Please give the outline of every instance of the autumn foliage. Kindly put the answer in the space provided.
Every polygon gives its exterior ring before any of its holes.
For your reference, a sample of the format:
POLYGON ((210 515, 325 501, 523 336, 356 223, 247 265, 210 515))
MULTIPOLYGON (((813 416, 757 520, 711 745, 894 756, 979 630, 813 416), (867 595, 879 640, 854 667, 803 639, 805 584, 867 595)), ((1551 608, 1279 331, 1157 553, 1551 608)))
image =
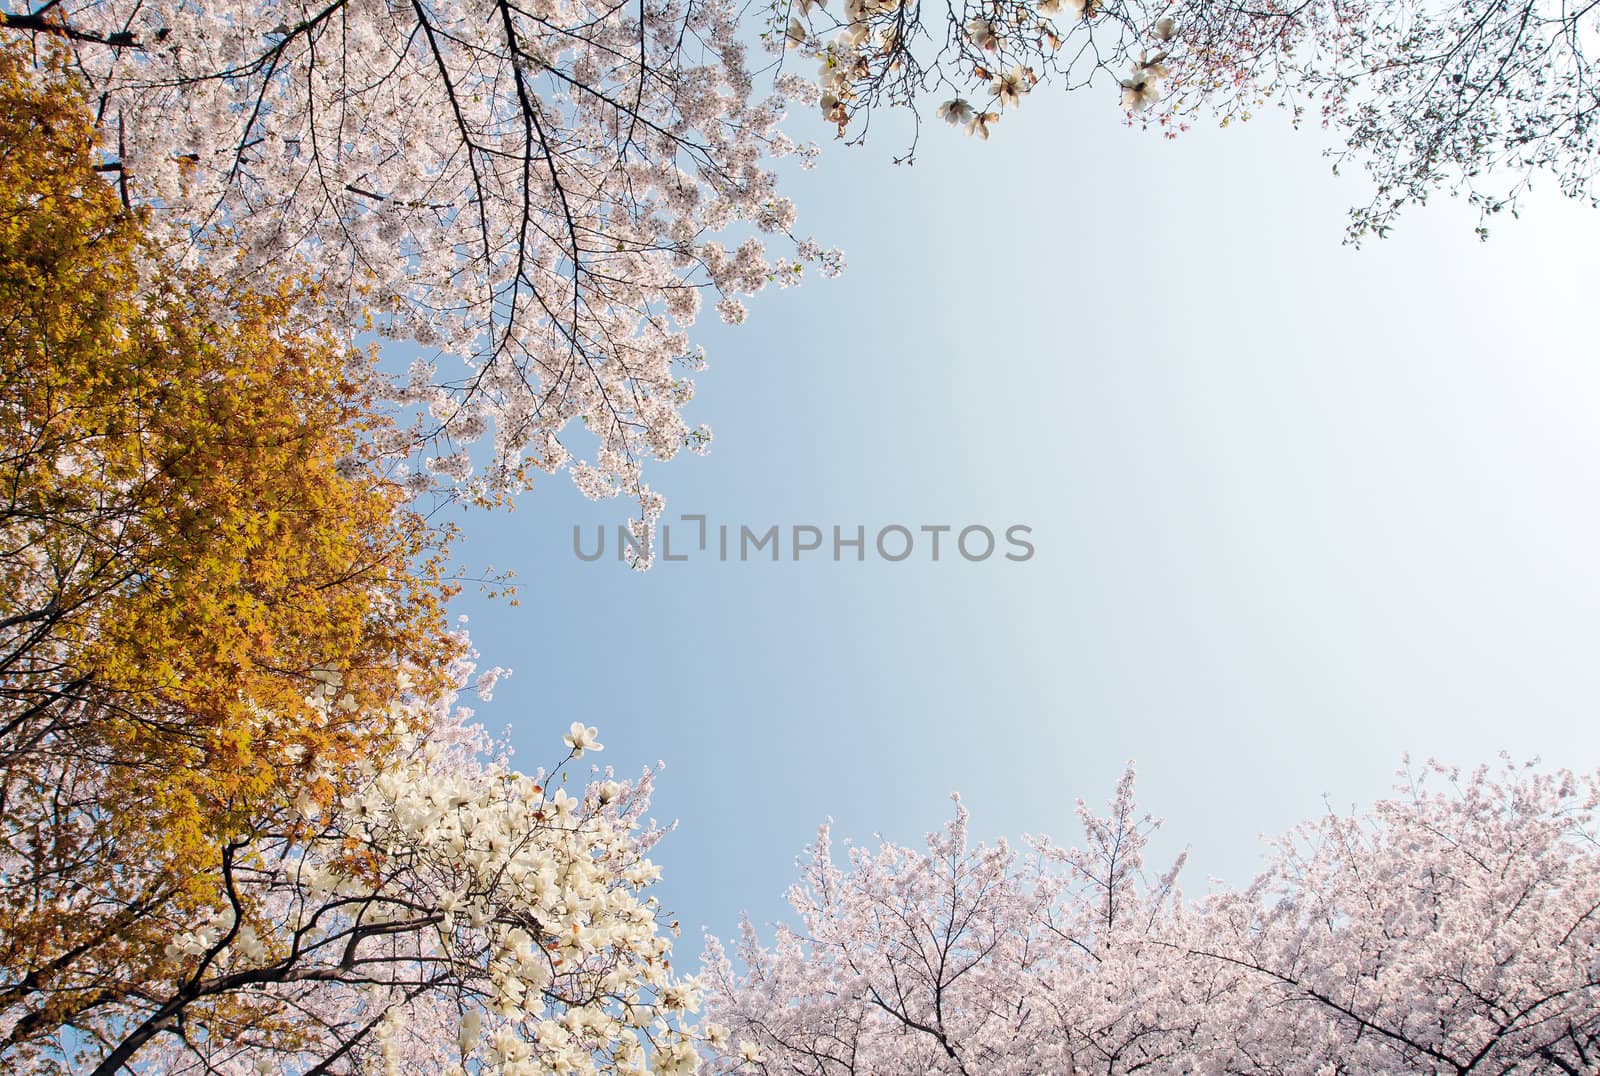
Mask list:
POLYGON ((443 626, 442 533, 404 506, 399 488, 371 466, 368 444, 381 425, 360 388, 364 357, 314 322, 316 291, 291 280, 238 284, 180 264, 149 240, 142 220, 95 171, 90 104, 60 77, 44 80, 15 46, 0 55, 0 481, 0 910, 0 1007, 13 1017, 0 1030, 13 1044, 51 1033, 74 1012, 155 976, 186 909, 216 893, 218 845, 282 813, 291 802, 332 798, 325 774, 354 759, 380 760, 405 721, 392 703, 403 683, 426 696, 461 645, 443 626))

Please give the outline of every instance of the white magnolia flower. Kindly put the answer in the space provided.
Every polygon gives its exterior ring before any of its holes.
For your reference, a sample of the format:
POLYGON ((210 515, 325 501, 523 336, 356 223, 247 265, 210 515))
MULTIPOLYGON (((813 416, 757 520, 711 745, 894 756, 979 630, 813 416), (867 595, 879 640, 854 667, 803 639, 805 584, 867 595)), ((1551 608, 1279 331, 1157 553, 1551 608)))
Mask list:
POLYGON ((461 1056, 464 1060, 472 1051, 478 1040, 481 1028, 482 1014, 474 1009, 467 1012, 463 1015, 460 1027, 458 1031, 458 1045, 461 1056))
POLYGON ((1030 91, 1032 85, 1030 72, 1024 67, 1016 66, 996 77, 990 85, 990 91, 1000 102, 1003 107, 1015 107, 1019 105, 1021 97, 1030 91))
POLYGON ((756 1044, 744 1039, 739 1045, 740 1057, 742 1061, 753 1064, 760 1064, 765 1062, 765 1057, 756 1044))
POLYGON ((808 35, 805 28, 798 18, 790 18, 786 33, 786 48, 798 48, 804 44, 808 35))
POLYGON ((1170 41, 1176 32, 1176 25, 1174 20, 1168 16, 1157 21, 1153 29, 1153 36, 1160 41, 1170 41))
POLYGON ((967 134, 978 136, 985 140, 989 138, 990 133, 989 129, 992 124, 998 121, 999 114, 991 112, 976 113, 967 124, 966 128, 967 134))
POLYGON ((1121 96, 1123 108, 1131 112, 1143 111, 1155 104, 1160 98, 1156 77, 1148 73, 1136 70, 1128 78, 1121 80, 1122 91, 1121 96))
POLYGON ((1164 51, 1158 52, 1155 56, 1149 57, 1145 50, 1141 50, 1134 69, 1136 72, 1162 79, 1168 75, 1168 69, 1163 65, 1168 53, 1164 51))
MULTIPOLYGON (((549 803, 558 822, 564 823, 573 819, 576 815, 580 802, 563 789, 558 789, 550 798, 549 803)), ((597 750, 600 746, 594 745, 597 750)))
POLYGON ((322 814, 322 807, 308 790, 302 789, 297 794, 294 801, 294 807, 301 817, 312 822, 322 814))
POLYGON ((867 22, 863 18, 854 21, 840 32, 835 39, 848 48, 852 49, 865 43, 871 35, 871 30, 867 22))
POLYGON ((960 97, 944 102, 939 108, 938 113, 948 124, 957 125, 968 122, 972 118, 974 111, 970 103, 960 97))
POLYGON ((982 49, 991 50, 997 49, 999 45, 999 38, 995 31, 993 24, 987 19, 979 18, 970 21, 967 26, 967 32, 974 45, 982 49))
POLYGON ((586 750, 601 751, 604 747, 597 739, 597 728, 593 726, 586 726, 579 722, 573 722, 567 735, 563 737, 564 742, 571 748, 574 757, 581 757, 586 750))
POLYGON ((835 90, 849 83, 849 78, 834 48, 830 46, 819 54, 818 82, 824 90, 835 90))
POLYGON ((517 1065, 527 1060, 531 1054, 531 1048, 510 1029, 504 1028, 496 1030, 490 1050, 490 1056, 494 1061, 507 1066, 517 1065))
POLYGON ((252 925, 246 923, 239 931, 235 937, 232 944, 234 950, 247 961, 258 962, 268 954, 268 948, 252 925))

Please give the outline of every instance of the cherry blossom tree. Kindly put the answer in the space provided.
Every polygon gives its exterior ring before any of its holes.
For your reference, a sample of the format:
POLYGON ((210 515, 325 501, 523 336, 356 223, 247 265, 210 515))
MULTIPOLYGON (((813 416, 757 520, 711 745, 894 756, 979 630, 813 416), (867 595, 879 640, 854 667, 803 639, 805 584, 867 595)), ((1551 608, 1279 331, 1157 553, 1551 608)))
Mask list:
POLYGON ((833 863, 827 826, 812 849, 802 884, 789 894, 800 924, 781 928, 771 950, 763 949, 748 921, 737 954, 747 970, 737 975, 717 939, 709 940, 705 976, 714 993, 713 1021, 728 1034, 718 1071, 830 1073, 1067 1073, 1177 1057, 1193 1030, 1181 1027, 1194 985, 1174 978, 1142 976, 1158 947, 1159 929, 1175 914, 1177 863, 1157 878, 1145 874, 1143 851, 1157 822, 1134 808, 1131 774, 1124 778, 1105 818, 1078 807, 1088 840, 1086 849, 1063 850, 1046 840, 1029 840, 1026 850, 969 844, 964 806, 942 831, 929 835, 926 852, 888 844, 875 852, 852 847, 847 872, 833 863))
POLYGON ((1507 766, 1496 776, 1484 767, 1466 775, 1436 766, 1406 777, 1397 797, 1378 803, 1363 819, 1331 815, 1301 827, 1277 844, 1270 869, 1247 890, 1215 896, 1204 909, 1204 934, 1187 940, 1187 950, 1204 962, 1243 972, 1242 989, 1225 996, 1212 1014, 1217 1065, 1251 1065, 1254 1056, 1313 1071, 1588 1072, 1600 1065, 1600 851, 1594 827, 1600 788, 1596 778, 1507 766))
POLYGON ((1043 82, 1103 90, 1140 122, 1174 133, 1204 115, 1228 122, 1272 102, 1334 128, 1338 155, 1372 170, 1376 194, 1352 216, 1350 235, 1387 232, 1399 211, 1441 189, 1466 192, 1486 217, 1515 206, 1535 175, 1549 172, 1570 195, 1594 198, 1596 84, 1592 58, 1597 11, 1552 0, 1221 2, 1210 0, 972 0, 925 11, 918 0, 789 0, 768 9, 767 47, 818 60, 817 79, 756 69, 732 0, 356 0, 183 3, 178 0, 0 0, 0 30, 63 47, 95 96, 102 167, 127 202, 151 206, 171 237, 244 274, 302 258, 348 314, 372 306, 382 332, 471 359, 457 371, 420 359, 391 391, 417 422, 386 439, 416 493, 436 485, 490 499, 523 488, 537 471, 568 470, 586 495, 637 497, 641 537, 662 507, 641 476, 643 462, 706 446, 710 431, 682 419, 703 356, 688 335, 708 291, 724 321, 743 320, 742 295, 800 280, 808 263, 836 273, 841 258, 795 232, 795 206, 779 192, 774 161, 812 155, 780 130, 788 106, 817 107, 844 132, 862 136, 876 107, 933 104, 942 117, 984 139, 1043 82), (786 241, 769 252, 763 233, 786 241))
POLYGON ((1268 869, 1251 886, 1187 903, 1175 890, 1178 865, 1154 878, 1143 871, 1144 852, 1154 821, 1136 811, 1130 771, 1103 818, 1080 808, 1085 844, 1072 851, 1032 838, 1025 850, 969 844, 965 809, 921 851, 888 844, 874 852, 852 847, 847 869, 834 864, 825 827, 790 898, 799 922, 765 947, 747 922, 735 964, 714 937, 705 955, 715 1071, 777 1073, 1055 1073, 1161 1071, 1249 1073, 1438 1072, 1592 1072, 1600 1061, 1600 852, 1593 829, 1600 780, 1507 767, 1502 771, 1408 770, 1399 793, 1356 818, 1330 814, 1276 842, 1268 869))
POLYGON ((1174 133, 1204 114, 1229 122, 1273 101, 1332 126, 1342 139, 1338 153, 1373 170, 1376 196, 1352 216, 1351 235, 1386 232, 1399 210, 1441 188, 1466 191, 1486 216, 1514 207, 1535 174, 1551 172, 1570 195, 1594 196, 1594 9, 1542 0, 1425 4, 1404 0, 1340 0, 1244 5, 1198 0, 974 0, 925 12, 919 0, 786 1, 769 9, 768 49, 817 58, 817 79, 756 69, 732 0, 355 0, 186 3, 172 0, 0 0, 0 31, 69 49, 73 74, 93 88, 103 169, 126 202, 151 206, 173 240, 243 274, 302 258, 346 315, 373 307, 381 331, 469 360, 457 371, 420 358, 390 392, 416 424, 390 432, 384 450, 405 464, 414 493, 437 486, 490 500, 523 488, 537 472, 568 470, 586 495, 638 498, 637 536, 647 537, 663 502, 643 481, 643 462, 706 446, 710 434, 681 416, 704 358, 688 335, 708 292, 724 321, 744 319, 743 295, 800 280, 808 263, 834 274, 841 257, 795 232, 796 208, 779 190, 774 161, 812 155, 780 130, 788 106, 812 107, 859 137, 877 106, 934 103, 942 117, 984 139, 1043 82, 1104 90, 1140 121, 1174 133))
POLYGON ((1228 124, 1272 103, 1288 109, 1296 125, 1308 116, 1334 132, 1334 161, 1365 166, 1375 184, 1372 200, 1352 211, 1349 237, 1386 233, 1400 211, 1440 190, 1466 194, 1484 219, 1512 210, 1537 176, 1547 173, 1566 194, 1595 202, 1600 90, 1595 61, 1600 15, 1592 5, 1545 0, 1469 0, 1460 4, 1410 0, 1317 0, 1242 4, 1212 0, 973 0, 927 8, 918 0, 842 0, 830 11, 823 0, 796 0, 775 6, 769 37, 820 61, 821 109, 845 137, 864 138, 872 113, 883 105, 919 111, 935 100, 940 117, 983 139, 1041 83, 1098 92, 1127 111, 1130 121, 1174 135, 1202 116, 1228 124))
POLYGON ((212 263, 247 275, 294 258, 327 289, 330 318, 372 308, 384 333, 472 359, 457 378, 422 359, 391 389, 396 403, 419 414, 417 429, 397 432, 384 447, 400 459, 422 442, 410 479, 416 491, 440 483, 486 498, 522 488, 535 470, 569 469, 585 494, 638 496, 646 523, 661 505, 639 477, 642 462, 705 446, 710 431, 690 428, 679 415, 703 359, 686 335, 709 291, 724 321, 743 321, 742 295, 799 281, 808 263, 836 273, 840 257, 794 235, 795 207, 778 190, 773 160, 811 155, 778 130, 789 100, 808 102, 815 89, 794 75, 757 82, 730 0, 344 0, 247 4, 169 0, 5 0, 0 32, 70 49, 71 74, 91 87, 105 172, 128 203, 153 207, 155 223, 212 263), (571 426, 591 434, 578 461, 560 435, 571 426), (493 443, 492 461, 467 451, 480 440, 493 443), (766 251, 764 234, 786 241, 780 253, 766 251), (713 237, 731 228, 733 249, 713 237))

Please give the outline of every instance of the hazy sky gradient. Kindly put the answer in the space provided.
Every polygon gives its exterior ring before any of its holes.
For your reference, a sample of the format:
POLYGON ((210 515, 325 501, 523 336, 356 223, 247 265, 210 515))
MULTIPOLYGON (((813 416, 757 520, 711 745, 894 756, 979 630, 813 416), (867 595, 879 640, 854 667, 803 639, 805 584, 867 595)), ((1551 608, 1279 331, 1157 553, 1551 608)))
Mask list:
POLYGON ((1104 802, 1126 759, 1138 759, 1143 802, 1168 820, 1162 850, 1192 849, 1187 890, 1253 874, 1263 833, 1384 793, 1404 752, 1476 764, 1500 751, 1588 769, 1599 765, 1600 627, 1600 367, 1595 345, 1600 213, 1548 196, 1479 244, 1466 206, 1445 200, 1404 218, 1398 236, 1358 251, 1340 245, 1345 209, 1366 191, 1359 176, 1331 177, 1316 132, 1291 133, 1280 115, 1170 141, 1124 129, 1112 97, 1070 100, 1041 88, 982 145, 943 127, 927 129, 914 169, 888 163, 902 145, 886 123, 864 149, 827 145, 816 170, 792 177, 802 230, 847 250, 846 276, 758 297, 746 326, 698 328, 712 360, 688 416, 716 429, 714 451, 652 469, 669 509, 736 525, 1031 524, 1038 551, 1032 562, 719 563, 704 556, 637 576, 610 559, 585 565, 571 555, 571 526, 626 518, 627 503, 585 503, 565 478, 548 480, 511 513, 468 517, 462 558, 518 571, 523 606, 464 600, 484 660, 517 670, 479 714, 493 727, 511 723, 524 767, 553 759, 570 720, 596 724, 619 771, 665 759, 656 814, 681 824, 659 849, 665 901, 684 922, 683 957, 698 953, 697 926, 731 934, 741 909, 763 922, 782 915, 795 857, 826 815, 843 835, 914 841, 948 817, 947 793, 961 789, 979 835, 1075 837, 1074 798, 1104 802))

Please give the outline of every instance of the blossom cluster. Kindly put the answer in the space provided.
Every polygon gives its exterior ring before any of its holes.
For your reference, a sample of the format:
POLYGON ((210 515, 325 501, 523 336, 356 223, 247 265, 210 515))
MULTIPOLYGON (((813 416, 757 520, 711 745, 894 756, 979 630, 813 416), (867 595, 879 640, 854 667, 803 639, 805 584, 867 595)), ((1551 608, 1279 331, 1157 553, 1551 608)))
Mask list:
MULTIPOLYGON (((597 728, 575 721, 564 737, 568 756, 550 772, 518 772, 462 707, 413 699, 395 704, 401 735, 392 754, 332 772, 315 772, 283 822, 242 835, 223 852, 223 903, 174 928, 167 950, 169 982, 145 985, 155 1011, 133 1019, 181 1020, 189 1033, 153 1036, 136 1056, 141 1070, 168 1072, 274 1073, 307 1071, 337 1055, 364 1071, 532 1076, 537 1073, 684 1074, 699 1070, 698 1047, 718 1035, 693 1024, 703 993, 697 978, 673 971, 670 935, 676 931, 650 892, 662 873, 647 853, 664 831, 644 821, 654 774, 623 782, 606 769, 585 783, 568 780, 572 761, 602 749, 597 728)), ((339 688, 328 676, 313 695, 325 707, 339 688)), ((130 1013, 116 1011, 95 1019, 127 1029, 130 1013)))
POLYGON ((344 0, 313 10, 276 0, 242 7, 224 0, 66 0, 49 14, 78 41, 74 63, 102 104, 102 155, 127 198, 154 208, 154 223, 211 263, 247 274, 292 263, 325 284, 323 317, 370 311, 380 332, 465 360, 455 371, 421 360, 385 392, 415 422, 384 434, 380 446, 412 494, 443 488, 491 497, 524 488, 536 473, 571 469, 588 496, 637 496, 646 521, 653 512, 641 467, 709 440, 681 417, 701 361, 687 334, 709 292, 723 321, 743 321, 742 296, 799 282, 808 266, 837 274, 842 257, 795 233, 796 213, 771 166, 780 157, 813 157, 779 129, 790 100, 815 93, 804 80, 788 76, 761 94, 738 33, 738 6, 726 0, 619 7, 591 0, 544 0, 532 5, 463 0, 397 5, 375 0, 344 0))
POLYGON ((1015 111, 1036 86, 1054 73, 1071 86, 1126 64, 1117 77, 1122 107, 1130 114, 1150 111, 1163 98, 1163 83, 1172 77, 1174 63, 1190 58, 1168 6, 1107 5, 1099 0, 986 0, 951 10, 950 42, 930 58, 914 42, 926 33, 919 9, 896 0, 847 0, 839 14, 827 13, 824 1, 802 0, 782 31, 768 39, 819 58, 820 107, 825 118, 836 124, 842 137, 877 104, 914 105, 929 83, 958 90, 935 109, 940 118, 985 141, 1006 111, 1015 111))
POLYGON ((1587 1072, 1600 1054, 1600 858, 1594 834, 1600 779, 1508 767, 1503 771, 1407 770, 1398 794, 1359 817, 1329 816, 1300 827, 1275 845, 1270 867, 1250 886, 1187 902, 1176 889, 1182 858, 1158 876, 1145 873, 1144 856, 1157 821, 1135 807, 1131 769, 1102 817, 1079 804, 1085 842, 1077 849, 1031 838, 1026 850, 970 844, 965 809, 925 847, 850 848, 846 867, 834 863, 826 826, 790 898, 798 923, 780 927, 769 947, 746 922, 736 966, 717 938, 708 939, 704 963, 712 1018, 728 1032, 710 1067, 725 1073, 1108 1073, 1587 1072))

